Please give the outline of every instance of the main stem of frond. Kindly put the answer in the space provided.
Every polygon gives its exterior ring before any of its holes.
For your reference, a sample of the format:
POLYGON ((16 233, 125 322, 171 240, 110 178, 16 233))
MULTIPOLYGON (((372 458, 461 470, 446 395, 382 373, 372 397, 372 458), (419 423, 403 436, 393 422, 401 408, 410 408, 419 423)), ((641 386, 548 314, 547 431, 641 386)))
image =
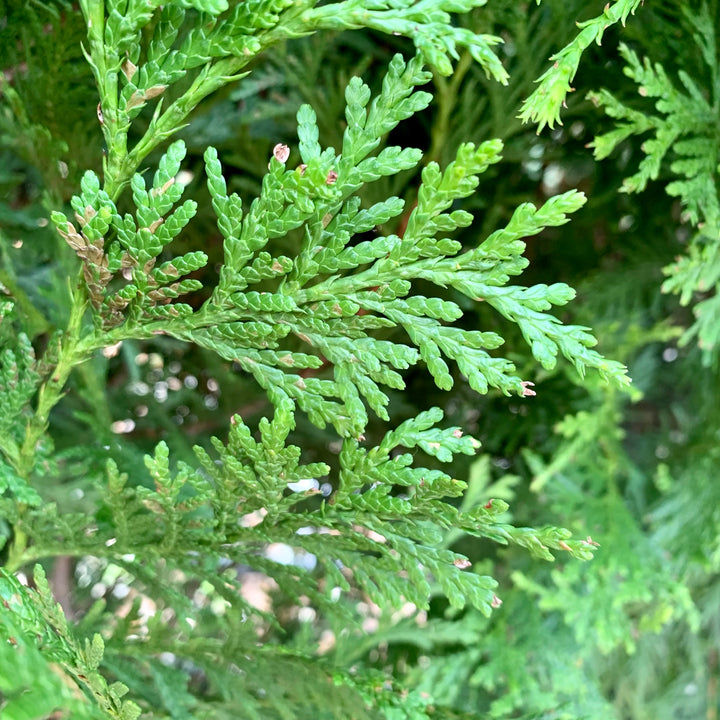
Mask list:
POLYGON ((463 52, 451 79, 447 79, 436 72, 434 77, 437 89, 435 103, 438 108, 438 117, 432 127, 430 152, 426 155, 426 163, 433 161, 441 162, 441 149, 446 146, 451 120, 456 107, 461 84, 465 76, 472 66, 473 60, 469 52, 463 52))
MULTIPOLYGON (((67 329, 60 339, 54 366, 49 376, 40 387, 35 413, 27 426, 16 469, 22 478, 29 479, 35 464, 37 444, 47 429, 51 410, 62 397, 65 384, 73 368, 77 363, 77 348, 80 337, 83 316, 87 306, 87 295, 84 284, 81 280, 76 290, 71 291, 71 313, 67 329)), ((51 347, 47 352, 53 352, 51 347)))
MULTIPOLYGON (((56 362, 49 376, 41 386, 34 415, 27 426, 23 443, 15 467, 19 475, 29 481, 36 462, 37 444, 46 431, 49 423, 49 416, 52 409, 62 397, 65 384, 73 368, 78 363, 76 350, 82 326, 82 319, 87 306, 87 297, 84 285, 81 280, 78 291, 71 292, 71 313, 67 330, 60 340, 56 362)), ((25 562, 25 555, 28 539, 19 522, 14 529, 14 535, 5 567, 11 572, 20 568, 25 562)), ((26 504, 18 505, 18 512, 21 518, 27 509, 26 504)))
POLYGON ((115 49, 105 44, 105 10, 103 1, 93 0, 84 0, 81 5, 86 22, 90 53, 88 58, 93 68, 100 96, 97 112, 106 142, 106 156, 103 162, 105 181, 105 188, 112 198, 116 199, 132 173, 126 173, 127 143, 127 122, 118 105, 119 89, 118 77, 122 60, 115 49))

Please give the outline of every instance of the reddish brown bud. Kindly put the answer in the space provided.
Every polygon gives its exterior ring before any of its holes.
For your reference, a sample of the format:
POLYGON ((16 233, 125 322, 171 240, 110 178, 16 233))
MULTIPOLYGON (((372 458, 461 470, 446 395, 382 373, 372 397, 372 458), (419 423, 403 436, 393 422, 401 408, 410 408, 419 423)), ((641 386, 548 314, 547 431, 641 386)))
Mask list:
POLYGON ((279 143, 274 146, 273 151, 273 157, 281 163, 285 164, 288 159, 290 154, 290 150, 288 146, 281 143, 279 143))
POLYGON ((529 381, 522 381, 521 384, 523 392, 522 391, 523 396, 535 396, 536 392, 530 388, 534 387, 534 383, 529 381))

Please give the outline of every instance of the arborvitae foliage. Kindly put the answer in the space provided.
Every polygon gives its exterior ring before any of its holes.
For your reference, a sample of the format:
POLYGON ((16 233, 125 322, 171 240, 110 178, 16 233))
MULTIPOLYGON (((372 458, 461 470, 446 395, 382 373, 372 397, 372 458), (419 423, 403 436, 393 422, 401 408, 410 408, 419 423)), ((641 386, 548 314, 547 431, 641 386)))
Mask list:
MULTIPOLYGON (((462 327, 463 303, 483 301, 520 330, 539 366, 552 370, 561 354, 582 374, 593 369, 620 386, 627 382, 623 367, 592 350, 595 340, 585 327, 564 324, 546 311, 571 300, 574 292, 562 283, 525 287, 509 283, 526 268, 524 238, 565 222, 586 200, 571 190, 538 206, 521 204, 504 227, 466 246, 451 237, 474 218, 456 204, 476 191, 479 175, 500 158, 501 142, 462 143, 448 166, 425 165, 415 203, 400 226, 406 203, 394 195, 364 206, 359 192, 365 185, 419 165, 422 151, 385 143, 389 132, 431 103, 429 66, 446 75, 462 47, 497 81, 506 82, 506 72, 492 49, 500 40, 452 25, 447 11, 466 12, 473 3, 237 3, 137 3, 84 1, 80 5, 88 37, 82 47, 98 87, 97 121, 106 141, 102 175, 86 170, 67 210, 57 206, 60 192, 46 198, 53 225, 75 255, 78 271, 66 287, 64 322, 47 320, 26 294, 9 291, 3 318, 1 477, 6 561, 5 640, 16 648, 13 663, 51 661, 91 704, 76 712, 132 719, 144 712, 160 717, 297 717, 320 712, 325 717, 418 716, 426 711, 375 687, 373 676, 355 679, 299 651, 256 639, 276 621, 242 596, 246 567, 267 575, 287 601, 309 604, 329 618, 351 612, 343 594, 361 593, 379 606, 428 608, 433 585, 458 609, 470 605, 487 614, 500 604, 492 577, 473 572, 466 557, 441 545, 447 529, 527 548, 537 557, 552 561, 554 549, 588 560, 594 544, 565 530, 517 528, 503 520, 504 501, 456 506, 467 484, 441 469, 458 454, 474 455, 480 444, 458 427, 443 425, 443 411, 435 406, 390 427, 375 443, 366 440, 371 414, 390 424, 389 391, 405 390, 404 370, 421 363, 443 391, 465 381, 476 392, 532 397, 532 374, 524 378, 505 354, 500 333, 462 327), (142 165, 154 150, 176 135, 200 100, 246 74, 241 72, 263 49, 318 30, 357 27, 410 36, 419 53, 408 60, 394 55, 376 95, 358 76, 348 82, 341 148, 322 147, 314 109, 302 104, 297 113, 297 149, 276 143, 258 196, 252 202, 228 190, 218 152, 211 146, 204 153, 209 198, 223 242, 223 257, 212 286, 194 277, 210 259, 202 249, 172 250, 199 209, 180 181, 186 143, 177 139, 165 149, 150 180, 142 165), (196 462, 172 461, 165 441, 145 458, 148 477, 124 472, 122 446, 100 475, 97 450, 89 450, 93 490, 90 506, 79 512, 52 501, 42 475, 56 475, 66 460, 53 450, 50 417, 75 369, 128 343, 160 336, 210 350, 256 381, 274 408, 253 430, 241 415, 232 415, 226 441, 212 438, 212 448, 195 447, 196 462), (134 602, 122 611, 95 604, 75 628, 53 600, 39 565, 31 588, 20 586, 10 573, 54 556, 99 558, 124 574, 134 602), (333 462, 307 461, 292 438, 299 412, 318 428, 332 427, 341 445, 333 462), (280 544, 313 564, 281 562, 267 549, 280 544), (53 326, 39 360, 29 339, 53 326), (211 605, 203 610, 189 590, 196 582, 211 605), (131 131, 144 110, 153 113, 138 136, 131 131), (434 287, 453 289, 456 301, 434 295, 434 287), (141 613, 142 603, 153 603, 153 619, 141 613), (327 683, 333 673, 338 690, 330 694, 327 683)), ((73 8, 54 9, 48 32, 57 43, 73 8)), ((9 84, 4 92, 16 119, 7 121, 25 123, 21 95, 9 84)), ((5 712, 14 712, 12 692, 35 697, 42 688, 23 682, 6 692, 5 712)), ((44 170, 67 146, 48 143, 42 152, 44 170)), ((69 700, 42 698, 50 709, 70 710, 69 700)))
POLYGON ((606 90, 591 94, 592 99, 617 121, 617 128, 596 138, 593 143, 595 158, 604 160, 621 142, 634 135, 647 136, 641 147, 644 157, 635 173, 624 180, 622 190, 629 193, 642 192, 649 182, 670 171, 665 192, 680 199, 684 221, 690 224, 693 233, 685 253, 664 269, 668 277, 664 285, 664 291, 679 294, 683 306, 699 298, 694 307, 695 323, 684 335, 684 343, 695 338, 709 359, 716 357, 719 334, 717 321, 720 299, 717 291, 720 268, 718 261, 718 239, 720 235, 720 210, 716 180, 719 156, 716 118, 720 102, 717 49, 717 9, 703 4, 700 8, 682 7, 682 27, 689 39, 690 58, 701 60, 684 70, 681 56, 676 59, 677 80, 673 79, 661 64, 648 57, 641 59, 631 47, 621 46, 620 51, 626 64, 625 73, 637 86, 638 95, 649 100, 634 107, 626 105, 606 90), (648 105, 653 102, 655 113, 648 105))
POLYGON ((654 11, 633 0, 589 8, 586 3, 378 2, 83 1, 78 7, 60 0, 5 8, 1 187, 0 458, 0 712, 4 717, 339 718, 513 717, 671 718, 712 713, 716 669, 717 494, 711 486, 717 419, 697 357, 690 352, 682 369, 665 372, 678 335, 697 336, 707 350, 716 342, 711 299, 700 296, 696 326, 658 293, 676 229, 658 215, 652 186, 670 157, 668 193, 679 199, 698 234, 664 286, 687 302, 713 287, 715 22, 709 10, 678 2, 654 11), (646 191, 648 208, 605 189, 585 149, 599 120, 579 89, 612 87, 591 96, 622 124, 594 141, 616 186, 646 191), (588 324, 597 328, 612 356, 630 363, 639 389, 628 395, 624 366, 597 353, 588 324), (630 136, 649 132, 639 173, 627 169, 630 136), (668 64, 667 48, 693 46, 686 70, 668 64), (574 179, 592 198, 573 235, 559 235, 586 200, 574 179), (630 18, 636 8, 658 33, 644 33, 630 18), (550 253, 532 237, 567 238, 550 253), (590 248, 610 244, 600 271, 590 248), (633 85, 612 72, 622 57, 633 85), (583 304, 563 281, 581 282, 583 304), (624 23, 628 48, 614 49, 624 23), (584 51, 604 61, 580 63, 584 51))
MULTIPOLYGON (((591 388, 592 403, 581 400, 558 375, 546 377, 538 393, 554 388, 556 415, 534 406, 501 434, 496 468, 479 461, 470 477, 481 500, 501 491, 520 518, 542 515, 547 521, 588 528, 602 547, 593 563, 530 567, 511 551, 498 554, 483 568, 514 588, 503 595, 503 610, 487 619, 473 612, 408 621, 399 629, 391 616, 381 617, 377 639, 389 643, 385 655, 400 671, 408 668, 413 683, 458 712, 480 712, 490 717, 632 718, 716 717, 719 704, 717 678, 717 537, 717 488, 710 465, 716 460, 717 434, 716 371, 701 367, 715 355, 710 344, 701 340, 701 352, 678 337, 694 338, 701 327, 714 334, 718 330, 703 310, 707 289, 688 284, 685 302, 695 301, 702 326, 661 291, 665 266, 671 291, 678 266, 712 273, 711 250, 703 262, 693 262, 698 250, 711 248, 716 236, 699 237, 706 230, 683 210, 716 206, 714 128, 708 123, 715 90, 707 76, 717 19, 698 3, 677 2, 644 9, 621 35, 628 47, 618 50, 610 32, 593 66, 581 64, 562 129, 554 129, 554 143, 539 138, 532 157, 541 159, 543 182, 551 187, 553 176, 582 178, 594 217, 587 225, 602 261, 591 273, 580 264, 582 314, 628 363, 639 394, 632 398, 591 388), (584 103, 587 90, 604 86, 613 90, 598 95, 611 114, 620 113, 616 130, 584 103), (596 148, 618 145, 596 168, 578 157, 596 135, 596 148), (638 166, 645 175, 642 195, 615 194, 636 180, 638 166), (535 430, 538 419, 555 418, 556 437, 535 430), (506 445, 526 442, 521 461, 506 445), (644 87, 657 82, 652 108, 644 87), (623 68, 628 57, 627 80, 613 70, 623 68), (703 155, 698 149, 701 134, 708 138, 703 155), (502 472, 508 467, 531 482, 502 472), (641 133, 644 144, 629 136, 641 133), (664 197, 666 187, 677 201, 664 197), (681 90, 695 84, 697 92, 681 90)), ((544 256, 551 268, 587 255, 560 248, 554 257, 544 256)), ((564 238, 574 246, 582 232, 564 238)))

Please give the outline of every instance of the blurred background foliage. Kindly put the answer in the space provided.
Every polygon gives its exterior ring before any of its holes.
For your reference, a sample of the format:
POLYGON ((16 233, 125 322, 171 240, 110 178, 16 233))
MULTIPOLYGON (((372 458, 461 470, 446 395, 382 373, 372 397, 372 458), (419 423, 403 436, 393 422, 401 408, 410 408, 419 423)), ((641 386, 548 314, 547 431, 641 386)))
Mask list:
MULTIPOLYGON (((578 300, 563 311, 565 320, 594 328, 604 354, 628 364, 635 389, 630 397, 610 390, 597 379, 581 381, 568 367, 537 374, 533 403, 476 395, 461 383, 447 396, 419 373, 391 406, 393 423, 434 405, 445 406, 449 423, 460 425, 484 443, 479 458, 458 460, 454 476, 468 480, 472 498, 508 500, 515 525, 562 525, 600 544, 595 561, 542 564, 520 551, 453 535, 445 540, 499 580, 503 605, 489 619, 472 610, 454 613, 439 599, 427 613, 388 614, 362 597, 354 598, 362 626, 337 626, 304 607, 275 605, 278 626, 264 631, 287 648, 287 672, 300 687, 313 687, 314 665, 301 659, 315 648, 328 667, 390 671, 399 688, 411 691, 394 717, 412 717, 412 703, 431 697, 436 717, 655 720, 717 718, 720 705, 720 486, 716 477, 720 459, 717 361, 680 337, 693 322, 692 308, 661 292, 663 269, 685 250, 692 230, 678 201, 664 192, 670 172, 663 169, 641 194, 620 193, 623 179, 637 171, 643 138, 629 139, 599 163, 586 146, 614 124, 586 95, 604 86, 628 106, 642 108, 638 87, 624 75, 619 42, 663 65, 671 78, 682 69, 702 85, 704 63, 684 11, 698 12, 698 2, 647 3, 624 27, 615 26, 584 55, 561 126, 541 132, 517 119, 520 105, 549 64, 547 58, 578 33, 574 23, 603 11, 578 0, 494 0, 458 21, 505 39, 500 53, 511 79, 506 88, 488 80, 467 55, 461 55, 452 78, 435 77, 431 110, 396 129, 393 141, 426 150, 425 159, 448 163, 461 141, 504 140, 504 160, 483 174, 477 193, 465 203, 482 222, 463 232, 484 235, 507 220, 517 204, 578 187, 590 200, 571 222, 528 241, 526 284, 563 281, 578 289, 578 300)), ((15 296, 38 348, 65 322, 68 288, 59 278, 72 276, 76 257, 48 225, 48 210, 67 204, 85 168, 101 169, 102 152, 93 79, 80 49, 82 18, 65 0, 0 4, 1 85, 0 130, 0 285, 15 296)), ((252 425, 269 407, 250 377, 212 355, 164 338, 145 342, 125 343, 114 357, 98 357, 74 375, 67 396, 54 412, 45 482, 48 498, 76 510, 92 499, 99 480, 91 472, 113 456, 130 472, 159 440, 166 440, 178 458, 190 458, 191 446, 223 432, 234 411, 252 425)), ((201 208, 177 252, 201 247, 219 263, 222 249, 201 172, 202 154, 209 143, 219 149, 231 187, 245 198, 256 196, 274 144, 296 145, 295 111, 305 101, 317 111, 322 143, 339 147, 343 128, 344 86, 357 73, 375 88, 394 52, 411 50, 403 39, 358 32, 320 35, 292 42, 262 58, 249 77, 212 97, 201 106, 182 135, 189 149, 184 179, 201 208)), ((122 605, 123 581, 120 570, 89 560, 48 566, 57 596, 74 618, 82 618, 95 599, 104 598, 110 608, 122 605)), ((110 669, 124 683, 136 672, 153 677, 157 689, 180 685, 167 666, 132 667, 109 647, 110 669)), ((366 205, 395 193, 412 203, 419 176, 408 173, 372 184, 362 201, 366 205)), ((309 462, 337 453, 330 436, 300 421, 294 442, 307 450, 309 462)), ((211 717, 187 698, 167 692, 174 698, 169 717, 211 717)), ((231 693, 229 681, 206 670, 205 686, 192 688, 196 696, 231 693)), ((350 717, 345 690, 326 694, 329 717, 350 717)), ((464 306, 467 325, 491 331, 498 317, 464 306)), ((3 677, 0 645, 0 694, 11 702, 13 678, 3 677)), ((519 367, 537 372, 530 356, 513 357, 519 367)), ((62 677, 47 674, 42 681, 62 689, 62 677)), ((302 702, 319 718, 312 692, 302 702)), ((29 648, 28 669, 38 660, 29 648)))

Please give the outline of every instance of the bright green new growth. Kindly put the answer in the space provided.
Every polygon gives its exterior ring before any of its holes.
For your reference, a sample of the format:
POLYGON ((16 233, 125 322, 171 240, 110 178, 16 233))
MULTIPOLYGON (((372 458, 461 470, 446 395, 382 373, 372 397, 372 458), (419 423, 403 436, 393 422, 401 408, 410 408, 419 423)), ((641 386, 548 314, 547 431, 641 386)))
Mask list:
MULTIPOLYGON (((438 590, 455 609, 470 605, 488 615, 497 604, 494 579, 471 572, 466 557, 442 546, 449 530, 525 547, 535 556, 552 561, 554 549, 588 560, 593 543, 571 539, 569 530, 516 528, 504 520, 505 502, 457 508, 466 484, 450 474, 453 457, 475 454, 480 444, 457 427, 442 427, 443 411, 433 407, 387 431, 377 445, 363 444, 373 415, 389 424, 390 392, 405 390, 404 370, 424 365, 439 388, 449 391, 461 377, 478 393, 535 395, 511 361, 496 351, 505 343, 499 333, 461 327, 462 304, 482 302, 519 328, 538 364, 551 370, 561 354, 582 374, 590 368, 622 387, 628 382, 623 365, 601 357, 587 328, 564 324, 547 310, 568 303, 575 293, 563 283, 526 287, 508 284, 528 266, 523 239, 562 223, 585 203, 583 194, 571 190, 537 207, 521 204, 506 226, 466 248, 451 233, 472 223, 473 215, 457 206, 475 191, 480 174, 500 159, 500 141, 461 145, 445 170, 431 162, 424 168, 416 206, 409 212, 397 196, 364 208, 357 192, 367 184, 419 165, 420 151, 383 144, 390 130, 430 104, 432 96, 418 89, 430 80, 427 63, 448 74, 456 46, 464 46, 492 77, 504 82, 504 70, 490 47, 496 40, 451 26, 447 12, 464 12, 481 2, 341 2, 314 7, 314 2, 245 2, 230 8, 223 2, 130 3, 81 1, 88 28, 88 54, 100 91, 99 115, 108 150, 103 181, 88 170, 71 202, 73 216, 54 210, 51 219, 80 262, 79 282, 72 290, 68 328, 54 336, 40 364, 23 334, 0 358, 0 492, 0 511, 14 527, 8 570, 54 555, 102 557, 131 575, 139 591, 171 611, 178 628, 150 623, 150 651, 130 627, 139 617, 139 600, 123 622, 107 623, 106 658, 100 636, 83 646, 55 605, 39 571, 36 590, 19 589, 21 613, 39 599, 40 615, 31 622, 64 645, 54 658, 88 692, 108 717, 135 719, 140 712, 121 682, 108 686, 97 670, 100 663, 116 676, 134 678, 122 661, 168 651, 188 659, 213 679, 218 643, 227 662, 247 667, 257 639, 240 617, 262 614, 242 597, 236 566, 248 566, 269 575, 288 598, 307 598, 329 614, 346 612, 336 596, 358 588, 382 608, 410 602, 423 609, 438 590), (262 418, 256 434, 235 414, 225 442, 213 437, 212 451, 196 446, 197 465, 170 462, 169 446, 161 442, 145 461, 150 480, 144 485, 110 460, 96 515, 60 512, 52 503, 41 506, 38 466, 53 450, 42 442, 50 415, 72 370, 119 341, 151 339, 159 334, 210 350, 254 378, 274 407, 272 418, 262 418), (198 211, 177 179, 187 149, 176 139, 165 152, 150 183, 138 169, 150 152, 174 134, 200 99, 236 78, 252 57, 271 44, 320 29, 366 27, 412 36, 420 52, 408 62, 395 55, 376 98, 358 77, 349 81, 342 148, 322 148, 314 110, 305 104, 297 113, 299 148, 275 146, 259 196, 249 203, 228 190, 217 151, 209 147, 204 155, 208 189, 223 244, 223 261, 214 287, 201 307, 181 301, 203 286, 189 275, 209 263, 204 251, 173 254, 173 244, 198 211), (192 604, 173 573, 196 579, 228 610, 214 639, 192 633, 192 604), (333 427, 342 449, 331 462, 306 462, 291 438, 299 412, 318 428, 333 427), (316 559, 321 571, 276 562, 265 553, 270 543, 281 543, 316 559), (127 148, 129 125, 151 99, 157 101, 149 129, 133 149, 127 148), (194 69, 190 87, 165 109, 159 97, 194 69), (398 225, 401 215, 408 217, 404 231, 362 239, 365 233, 398 225), (200 11, 190 31, 185 27, 185 7, 200 11), (133 211, 119 214, 121 193, 132 197, 133 211), (431 295, 433 286, 454 291, 456 301, 431 295)), ((173 701, 199 713, 177 667, 163 670, 146 659, 155 683, 183 686, 173 701)), ((0 582, 15 582, 4 570, 0 582)))
POLYGON ((641 4, 643 0, 614 0, 613 4, 607 3, 601 15, 576 24, 581 31, 569 44, 550 57, 552 65, 538 80, 539 86, 524 102, 519 117, 525 122, 538 123, 538 133, 547 125, 552 129, 555 123, 561 123, 560 118, 561 108, 565 106, 567 95, 575 89, 570 86, 578 69, 583 52, 594 42, 600 46, 605 31, 610 25, 620 22, 624 25, 628 18, 641 4))
POLYGON ((286 165, 289 149, 277 147, 261 192, 243 218, 240 197, 228 194, 216 151, 210 147, 205 155, 209 188, 224 243, 224 262, 217 287, 199 311, 172 299, 200 288, 199 281, 179 279, 208 262, 204 252, 192 252, 158 264, 158 256, 195 214, 195 201, 180 202, 182 189, 174 180, 185 152, 182 141, 175 141, 161 160, 150 190, 137 173, 130 182, 137 216, 121 216, 93 173, 85 173, 82 195, 72 199, 80 232, 59 212, 52 220, 83 261, 84 274, 100 326, 79 344, 85 353, 121 340, 163 333, 210 349, 254 376, 276 405, 292 401, 320 427, 330 422, 342 436, 362 436, 368 421, 366 405, 386 421, 388 397, 382 386, 403 390, 402 370, 423 360, 439 387, 450 390, 454 382, 448 360, 455 361, 473 389, 484 394, 490 387, 523 395, 526 387, 509 361, 488 354, 504 342, 498 334, 462 330, 452 325, 463 316, 457 303, 410 295, 413 279, 453 288, 474 301, 483 300, 520 327, 538 362, 551 369, 559 351, 582 372, 588 367, 598 368, 607 378, 622 379, 623 369, 589 349, 595 340, 582 328, 564 326, 543 310, 568 302, 574 294, 567 286, 506 287, 507 281, 525 268, 523 238, 563 222, 585 202, 582 194, 573 191, 551 199, 539 210, 527 203, 516 210, 508 226, 467 251, 445 234, 473 221, 466 211, 447 212, 456 200, 469 196, 477 185, 477 175, 499 159, 500 142, 460 146, 456 160, 444 172, 433 162, 423 170, 417 205, 411 212, 403 238, 391 234, 353 245, 353 237, 401 215, 405 203, 394 197, 362 211, 354 194, 363 184, 417 165, 418 151, 387 146, 376 156, 369 155, 394 126, 428 104, 431 96, 413 89, 429 79, 420 55, 407 64, 396 55, 384 81, 382 94, 370 104, 370 90, 357 78, 348 85, 343 154, 319 147, 313 110, 304 105, 298 113, 301 163, 289 170, 286 165), (293 231, 301 238, 297 257, 275 256, 266 249, 293 231), (412 345, 373 338, 372 329, 402 327, 412 345), (333 368, 333 379, 305 378, 296 371, 321 367, 323 357, 333 368), (105 289, 117 281, 126 283, 112 293, 105 289), (116 237, 103 252, 106 233, 116 237), (264 290, 249 289, 261 282, 264 290), (302 351, 292 351, 300 340, 302 351))

